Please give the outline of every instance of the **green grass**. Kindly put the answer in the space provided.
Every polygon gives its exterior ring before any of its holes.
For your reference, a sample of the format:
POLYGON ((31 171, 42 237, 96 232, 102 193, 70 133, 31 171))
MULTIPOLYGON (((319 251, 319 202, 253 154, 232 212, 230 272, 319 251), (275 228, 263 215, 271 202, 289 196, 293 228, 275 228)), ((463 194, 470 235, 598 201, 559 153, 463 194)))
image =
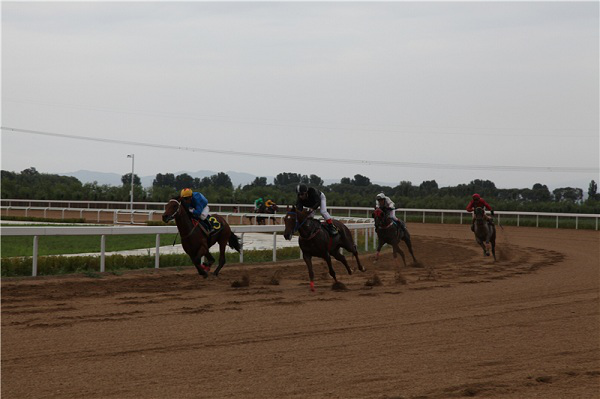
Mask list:
POLYGON ((68 218, 64 219, 50 218, 30 217, 18 216, 2 216, 1 219, 2 220, 23 221, 42 222, 71 223, 87 223, 85 219, 81 218, 68 218))
MULTIPOLYGON (((100 236, 39 236, 38 256, 100 252, 100 236)), ((106 236, 106 252, 134 249, 145 248, 154 248, 156 244, 156 238, 154 234, 148 235, 130 235, 106 236)), ((12 257, 31 256, 33 252, 33 238, 29 236, 2 236, 0 239, 0 252, 2 258, 12 257)), ((171 245, 175 237, 175 234, 161 234, 161 245, 171 245)))
MULTIPOLYGON (((72 257, 54 256, 43 256, 40 249, 40 255, 38 259, 38 275, 53 275, 81 273, 90 278, 102 277, 98 273, 100 269, 100 256, 76 256, 72 257)), ((155 255, 135 255, 131 256, 111 255, 105 258, 105 271, 115 275, 120 275, 125 270, 149 268, 154 268, 155 262, 155 255)), ((1 262, 1 276, 5 277, 20 276, 30 276, 32 269, 32 241, 31 237, 2 237, 2 239, 15 238, 26 238, 30 248, 25 256, 10 258, 3 258, 1 262)), ((186 254, 170 254, 168 255, 160 255, 160 268, 173 267, 180 268, 194 265, 186 254)), ((268 250, 254 250, 244 251, 244 263, 272 262, 273 250, 268 250)), ((298 247, 279 248, 276 253, 277 260, 295 260, 300 259, 300 251, 298 247)), ((154 236, 150 235, 141 241, 126 240, 130 243, 136 242, 143 247, 154 247, 154 236)), ((234 264, 239 263, 240 257, 239 253, 226 253, 226 264, 234 264)), ((363 230, 359 230, 357 246, 360 254, 365 252, 363 230)), ((109 247, 108 241, 109 237, 115 241, 140 237, 136 236, 107 236, 107 250, 113 249, 109 247)), ((89 236, 67 237, 70 238, 86 238, 93 239, 90 245, 95 246, 99 249, 99 237, 89 236)), ((163 237, 167 242, 162 244, 172 244, 173 235, 163 237)), ((374 250, 372 236, 369 236, 369 251, 374 250)), ((40 237, 40 247, 44 238, 68 238, 66 237, 40 237)), ((218 250, 210 251, 214 257, 218 259, 218 250)), ((76 253, 81 252, 83 247, 76 248, 76 253)), ((121 242, 120 246, 122 247, 128 243, 121 242)), ((65 243, 61 243, 64 252, 65 243)), ((77 245, 83 244, 78 240, 77 245)), ((344 255, 349 256, 346 250, 344 255)))

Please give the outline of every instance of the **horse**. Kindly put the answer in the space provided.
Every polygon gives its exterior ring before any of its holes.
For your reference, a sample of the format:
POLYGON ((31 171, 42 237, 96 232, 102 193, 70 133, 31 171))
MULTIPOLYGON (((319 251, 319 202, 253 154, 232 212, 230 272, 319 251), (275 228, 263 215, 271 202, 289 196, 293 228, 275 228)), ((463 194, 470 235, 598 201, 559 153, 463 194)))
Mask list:
POLYGON ((201 228, 198 221, 193 220, 188 209, 181 204, 181 198, 177 197, 171 199, 166 206, 162 218, 163 222, 168 222, 174 218, 181 238, 182 247, 194 264, 199 274, 205 278, 208 277, 208 273, 215 260, 208 250, 218 241, 220 253, 218 266, 213 274, 217 277, 225 262, 225 249, 227 244, 236 251, 240 252, 241 248, 239 238, 232 232, 230 227, 224 218, 218 215, 211 216, 209 220, 217 230, 209 235, 201 228), (202 257, 205 257, 205 262, 202 262, 202 257))
MULTIPOLYGON (((268 207, 263 203, 264 204, 261 204, 259 208, 255 210, 255 213, 264 214, 275 214, 278 209, 278 205, 274 204, 268 207)), ((256 221, 258 225, 265 225, 266 223, 266 217, 256 217, 256 221)), ((273 224, 275 224, 275 220, 273 220, 273 224)))
POLYGON ((407 229, 397 226, 391 218, 381 209, 377 208, 372 214, 375 224, 376 232, 378 236, 378 243, 375 261, 378 261, 381 249, 385 243, 393 247, 393 257, 396 258, 399 252, 405 266, 407 266, 404 253, 401 249, 399 245, 401 241, 404 241, 407 246, 415 264, 418 263, 413 252, 410 234, 407 229))
POLYGON ((296 231, 299 233, 299 245, 302 251, 302 255, 308 269, 311 291, 315 292, 314 283, 314 274, 312 262, 312 256, 324 259, 327 263, 329 273, 337 284, 336 274, 333 268, 331 260, 332 256, 344 265, 349 275, 351 275, 352 271, 344 255, 339 252, 341 247, 352 253, 356 260, 359 270, 363 272, 366 270, 360 262, 357 249, 354 244, 351 232, 344 224, 334 219, 333 222, 339 233, 332 237, 322 223, 312 218, 313 209, 297 210, 294 205, 291 209, 288 205, 286 215, 284 219, 285 227, 284 238, 289 241, 296 231))
POLYGON ((490 256, 490 243, 491 245, 491 251, 493 255, 494 261, 496 261, 495 248, 496 234, 496 230, 494 225, 490 222, 486 220, 485 215, 485 210, 481 207, 477 207, 474 212, 475 212, 474 234, 477 242, 483 249, 484 256, 490 256))

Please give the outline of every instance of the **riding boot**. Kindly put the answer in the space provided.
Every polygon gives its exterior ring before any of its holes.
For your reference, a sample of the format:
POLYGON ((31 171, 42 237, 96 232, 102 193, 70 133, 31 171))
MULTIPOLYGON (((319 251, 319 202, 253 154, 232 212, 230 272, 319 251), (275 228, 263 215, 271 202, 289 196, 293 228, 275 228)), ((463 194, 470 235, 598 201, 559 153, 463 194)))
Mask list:
POLYGON ((206 230, 210 235, 210 233, 212 230, 212 225, 208 219, 208 216, 206 219, 202 220, 201 221, 206 229, 206 230))
POLYGON ((404 222, 405 221, 400 220, 399 218, 396 222, 397 226, 402 230, 406 231, 406 226, 404 222))
POLYGON ((337 234, 338 234, 338 230, 334 224, 329 221, 326 223, 326 227, 330 235, 333 236, 337 234))

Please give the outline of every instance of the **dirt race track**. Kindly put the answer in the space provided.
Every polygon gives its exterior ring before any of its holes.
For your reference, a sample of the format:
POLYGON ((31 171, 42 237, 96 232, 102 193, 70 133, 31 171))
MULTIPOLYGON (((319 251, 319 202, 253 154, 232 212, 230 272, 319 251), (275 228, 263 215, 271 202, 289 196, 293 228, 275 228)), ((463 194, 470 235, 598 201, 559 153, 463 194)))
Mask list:
POLYGON ((599 232, 525 228, 499 229, 498 263, 483 257, 466 226, 410 224, 416 255, 425 267, 402 269, 407 285, 396 283, 395 264, 389 252, 374 266, 371 254, 362 257, 369 271, 348 276, 339 262, 334 267, 349 291, 333 291, 324 263, 316 262, 317 292, 309 292, 306 268, 301 261, 225 267, 219 278, 200 279, 193 268, 137 271, 118 276, 2 279, 2 398, 331 398, 447 398, 460 397, 505 398, 600 398, 599 232), (250 287, 232 288, 231 283, 248 273, 250 287), (376 273, 384 284, 373 287, 364 285, 376 273), (269 284, 274 275, 281 284, 269 284))

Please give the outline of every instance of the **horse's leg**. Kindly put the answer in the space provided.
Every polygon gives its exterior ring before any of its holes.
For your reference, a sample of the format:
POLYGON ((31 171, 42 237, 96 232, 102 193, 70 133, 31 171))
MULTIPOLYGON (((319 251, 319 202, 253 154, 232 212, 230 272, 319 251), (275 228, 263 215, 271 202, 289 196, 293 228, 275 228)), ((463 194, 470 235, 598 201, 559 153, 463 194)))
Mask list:
POLYGON ((492 252, 494 260, 495 262, 496 260, 495 250, 496 238, 496 234, 495 227, 493 227, 493 231, 491 239, 492 252))
POLYGON ((407 246, 412 257, 414 262, 416 263, 417 261, 415 257, 413 252, 411 240, 410 235, 407 230, 405 233, 402 239, 405 243, 407 246))
POLYGON ((224 265, 226 260, 225 258, 225 254, 226 246, 228 242, 229 238, 224 235, 220 238, 219 243, 219 264, 217 268, 214 272, 214 275, 217 276, 224 265))
POLYGON ((356 260, 358 267, 358 269, 362 272, 366 271, 366 270, 362 265, 358 256, 358 253, 357 248, 353 241, 349 236, 345 241, 343 248, 351 252, 356 260))
POLYGON ((378 234, 378 243, 376 251, 376 254, 374 262, 375 263, 377 262, 379 258, 380 252, 382 248, 385 243, 384 242, 378 234))
POLYGON ((405 267, 407 266, 404 253, 399 246, 399 242, 396 242, 393 246, 393 250, 394 258, 396 258, 396 254, 399 253, 401 257, 405 267))
POLYGON ((207 267, 211 267, 214 264, 215 260, 211 253, 210 252, 207 252, 206 256, 205 254, 205 260, 203 264, 207 267))
POLYGON ((200 248, 194 257, 192 257, 192 261, 197 270, 198 274, 205 278, 209 276, 208 275, 207 271, 202 263, 202 257, 206 255, 205 254, 203 250, 203 247, 200 247, 200 248))
POLYGON ((486 255, 486 248, 484 243, 481 239, 477 238, 476 237, 476 241, 480 246, 483 250, 483 253, 485 257, 486 255))
POLYGON ((353 274, 352 273, 352 271, 344 255, 340 254, 339 249, 331 253, 331 254, 334 258, 342 263, 345 267, 349 275, 353 274))
POLYGON ((331 260, 331 256, 327 253, 324 258, 327 264, 329 271, 329 273, 333 279, 337 282, 336 274, 333 268, 331 260))
POLYGON ((312 262, 312 256, 308 254, 304 250, 302 251, 303 257, 303 258, 307 266, 309 275, 310 283, 310 288, 313 293, 315 291, 314 284, 314 274, 312 262))

